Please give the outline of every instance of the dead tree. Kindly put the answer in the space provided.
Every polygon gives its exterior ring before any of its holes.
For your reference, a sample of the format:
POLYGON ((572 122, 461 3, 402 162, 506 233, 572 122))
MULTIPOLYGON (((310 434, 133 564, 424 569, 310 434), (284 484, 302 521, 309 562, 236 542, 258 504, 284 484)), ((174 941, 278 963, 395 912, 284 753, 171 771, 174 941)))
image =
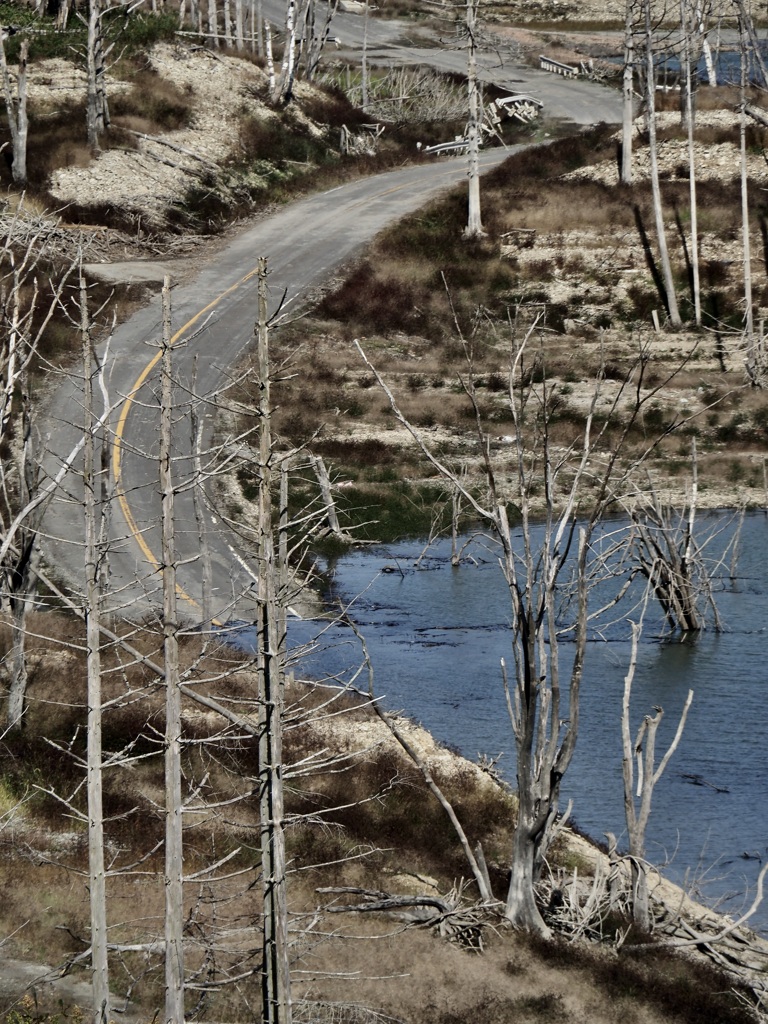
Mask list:
POLYGON ((22 40, 20 48, 15 95, 12 89, 6 57, 4 40, 0 39, 0 71, 2 75, 2 85, 12 146, 12 176, 15 184, 24 187, 27 183, 27 149, 28 127, 27 104, 27 68, 29 45, 28 40, 22 40))
POLYGON ((550 933, 537 904, 535 889, 557 822, 561 782, 575 751, 579 722, 579 700, 588 632, 589 539, 602 511, 605 482, 614 465, 609 459, 596 501, 579 530, 576 521, 577 497, 589 463, 592 442, 590 413, 577 457, 575 445, 564 458, 554 459, 547 440, 551 398, 547 382, 534 394, 524 372, 528 348, 537 326, 536 322, 513 348, 509 379, 509 405, 515 427, 512 473, 513 493, 502 493, 497 483, 498 475, 482 425, 471 368, 463 384, 476 416, 489 500, 482 502, 462 481, 460 476, 437 458, 397 406, 396 398, 357 344, 362 357, 386 393, 396 418, 413 436, 425 457, 461 496, 477 518, 493 533, 500 545, 500 560, 510 596, 512 671, 501 665, 517 755, 518 814, 514 832, 505 915, 514 926, 548 937, 550 933), (561 669, 558 641, 562 631, 556 617, 567 581, 576 580, 572 593, 577 611, 570 629, 574 659, 568 669, 561 669), (540 533, 534 524, 533 495, 539 480, 544 483, 545 507, 540 533), (522 539, 513 541, 506 505, 512 500, 520 511, 522 539), (569 718, 561 717, 566 693, 568 697, 569 718))
POLYGON ((660 261, 664 283, 666 304, 671 327, 678 328, 682 325, 678 307, 667 242, 662 203, 659 176, 655 110, 655 67, 653 33, 651 14, 651 0, 643 0, 645 43, 645 82, 651 185, 660 261))
POLYGON ((632 523, 628 544, 633 564, 646 580, 661 608, 670 628, 685 633, 697 633, 706 627, 708 613, 712 616, 716 630, 721 628, 711 584, 712 571, 705 563, 701 546, 697 541, 694 530, 697 507, 697 463, 695 440, 692 446, 692 478, 688 508, 680 513, 664 507, 650 483, 628 510, 632 523))
MULTIPOLYGON (((329 36, 332 23, 338 9, 338 0, 327 0, 323 16, 320 20, 317 15, 317 6, 318 0, 309 0, 305 7, 303 23, 302 52, 302 61, 304 69, 304 76, 306 81, 314 81, 320 64, 323 52, 329 36)), ((367 58, 367 12, 366 14, 365 41, 362 55, 367 58)), ((366 13, 369 6, 366 2, 366 13)))
POLYGON ((740 149, 740 174, 742 229, 743 276, 744 286, 744 334, 746 371, 749 382, 754 386, 759 386, 762 377, 755 337, 753 314, 753 297, 751 267, 750 221, 747 164, 746 128, 747 114, 747 89, 749 56, 751 43, 748 28, 748 15, 743 5, 739 3, 740 55, 740 106, 739 127, 740 149))
POLYGON ((476 61, 477 12, 479 0, 467 0, 466 21, 468 71, 467 75, 469 111, 468 132, 468 221, 464 233, 465 238, 472 239, 484 236, 481 214, 479 161, 481 113, 476 61))
POLYGON ((635 16, 636 0, 627 0, 625 16, 624 49, 623 81, 622 90, 623 101, 622 108, 622 147, 621 180, 622 184, 631 184, 632 178, 632 159, 635 99, 634 88, 635 62, 635 16))
POLYGON ((647 866, 645 859, 645 836, 652 805, 653 791, 679 744, 693 697, 693 691, 689 689, 674 738, 657 767, 655 761, 656 735, 664 714, 662 707, 655 707, 653 716, 645 715, 633 742, 631 737, 630 716, 631 689, 636 667, 638 647, 641 625, 633 622, 631 658, 625 681, 622 709, 622 733, 624 800, 627 827, 632 888, 631 904, 634 923, 646 933, 651 931, 652 921, 649 900, 647 866))
POLYGON ((172 468, 172 439, 173 395, 170 279, 166 276, 163 287, 163 325, 161 346, 160 465, 160 483, 162 498, 162 580, 163 602, 164 668, 166 697, 165 726, 165 1021, 174 1024, 184 1024, 184 957, 183 930, 184 926, 181 765, 181 701, 178 640, 179 629, 177 603, 174 502, 174 484, 172 468))
POLYGON ((693 34, 693 28, 689 23, 692 18, 696 16, 696 11, 688 11, 688 0, 681 0, 680 9, 682 40, 681 66, 682 78, 682 91, 688 99, 683 108, 683 122, 687 132, 689 176, 690 213, 691 223, 690 242, 691 250, 690 255, 695 324, 701 326, 701 305, 699 259, 698 222, 694 136, 695 119, 691 45, 693 34))
POLYGON ((259 380, 258 434, 259 438, 257 631, 257 669, 259 684, 259 795, 262 879, 264 904, 263 917, 263 954, 262 1017, 264 1024, 291 1024, 291 1005, 288 948, 282 752, 282 721, 284 698, 284 638, 278 631, 277 571, 272 506, 272 455, 269 338, 267 308, 267 260, 261 257, 258 264, 259 312, 256 332, 259 380))
POLYGON ((93 382, 94 376, 92 345, 86 282, 80 278, 80 300, 84 402, 84 458, 83 475, 85 522, 85 599, 88 693, 87 748, 87 782, 90 916, 91 920, 91 960, 93 995, 92 1024, 106 1024, 111 1019, 107 932, 106 876, 104 854, 104 829, 102 787, 103 768, 102 764, 101 611, 101 562, 104 555, 101 522, 104 511, 97 496, 100 492, 99 473, 95 455, 93 382))
POLYGON ((86 106, 87 138, 89 147, 94 155, 98 154, 100 147, 100 138, 109 126, 110 122, 106 88, 106 58, 111 46, 105 51, 103 29, 103 17, 105 12, 102 8, 100 0, 89 0, 89 14, 87 22, 88 35, 86 60, 87 70, 87 95, 86 106))
POLYGON ((701 46, 704 57, 708 84, 712 87, 716 87, 718 83, 716 70, 709 38, 709 29, 708 24, 712 14, 712 5, 710 0, 694 0, 693 15, 695 19, 695 27, 701 42, 701 46))
POLYGON ((269 25, 267 25, 267 49, 270 80, 270 101, 276 105, 285 105, 291 100, 296 72, 297 30, 297 5, 296 0, 288 0, 286 10, 285 33, 281 66, 279 75, 275 75, 272 59, 272 46, 269 25))

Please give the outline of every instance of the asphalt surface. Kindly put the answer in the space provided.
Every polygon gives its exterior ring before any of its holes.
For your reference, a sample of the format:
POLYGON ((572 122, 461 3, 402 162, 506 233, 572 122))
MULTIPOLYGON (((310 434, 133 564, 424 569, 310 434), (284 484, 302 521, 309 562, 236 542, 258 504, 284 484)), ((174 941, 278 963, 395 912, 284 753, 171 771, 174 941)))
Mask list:
MULTIPOLYGON (((189 391, 204 397, 223 387, 252 338, 257 305, 254 273, 259 257, 268 257, 273 306, 285 290, 289 310, 389 224, 442 191, 466 179, 466 159, 436 160, 348 184, 300 201, 244 229, 191 281, 173 287, 174 373, 178 378, 179 413, 175 427, 176 532, 182 617, 191 622, 200 620, 200 539, 192 505, 191 432, 186 402, 189 391)), ((112 512, 110 553, 111 609, 130 619, 142 618, 161 607, 158 467, 158 371, 151 367, 162 328, 159 296, 116 331, 109 347, 107 380, 111 403, 128 402, 112 416, 109 439, 114 468, 116 431, 120 435, 118 456, 122 501, 112 512)), ((531 69, 508 67, 499 82, 542 98, 546 114, 569 118, 576 124, 621 120, 620 95, 590 82, 533 74, 531 69)), ((83 576, 83 514, 80 502, 81 482, 72 472, 46 512, 44 524, 46 559, 72 587, 80 587, 83 576)), ((242 599, 254 577, 233 531, 223 526, 217 509, 208 508, 206 533, 213 558, 214 614, 222 621, 249 615, 249 601, 242 599)), ((48 410, 47 469, 52 474, 77 441, 82 420, 81 383, 72 375, 63 377, 52 394, 48 410)), ((407 62, 426 60, 448 70, 461 68, 462 55, 448 51, 407 50, 407 62)), ((482 166, 496 165, 517 148, 483 152, 482 166)), ((214 408, 205 410, 205 437, 210 437, 214 408)), ((484 74, 496 76, 496 70, 487 66, 484 74)))

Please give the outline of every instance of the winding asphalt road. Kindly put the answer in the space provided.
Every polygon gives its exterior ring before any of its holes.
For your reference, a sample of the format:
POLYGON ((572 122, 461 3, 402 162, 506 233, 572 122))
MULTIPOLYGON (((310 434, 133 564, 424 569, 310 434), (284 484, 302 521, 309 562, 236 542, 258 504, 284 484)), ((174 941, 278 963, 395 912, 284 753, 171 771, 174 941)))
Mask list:
MULTIPOLYGON (((179 377, 180 409, 197 360, 195 393, 209 395, 225 382, 251 340, 257 308, 255 270, 259 257, 268 257, 275 303, 286 289, 288 306, 296 304, 391 222, 422 205, 437 193, 466 179, 466 159, 424 163, 351 183, 297 202, 241 231, 194 280, 173 288, 174 372, 179 377)), ((112 610, 130 619, 142 618, 161 607, 158 468, 158 398, 157 343, 162 329, 159 296, 116 330, 109 350, 108 383, 112 401, 123 400, 112 419, 110 434, 111 462, 122 498, 112 512, 110 561, 112 610)), ((591 82, 566 80, 525 69, 509 67, 498 83, 543 97, 546 115, 568 116, 577 124, 621 120, 620 96, 591 82)), ((188 621, 199 621, 201 596, 198 530, 194 519, 191 490, 183 484, 191 474, 191 432, 188 420, 175 425, 177 499, 176 535, 183 617, 188 621)), ((76 474, 72 475, 48 508, 44 523, 46 558, 72 587, 81 589, 83 573, 83 518, 76 474)), ((208 531, 213 567, 213 612, 222 621, 248 616, 248 603, 241 598, 254 578, 231 531, 222 527, 214 510, 209 510, 208 531)), ((76 442, 81 414, 81 384, 73 377, 64 377, 51 396, 48 411, 51 473, 76 442)), ((447 69, 461 56, 450 52, 410 50, 408 61, 432 61, 447 69)), ((482 167, 494 166, 522 146, 483 152, 482 167)), ((213 408, 204 414, 210 428, 213 408)))

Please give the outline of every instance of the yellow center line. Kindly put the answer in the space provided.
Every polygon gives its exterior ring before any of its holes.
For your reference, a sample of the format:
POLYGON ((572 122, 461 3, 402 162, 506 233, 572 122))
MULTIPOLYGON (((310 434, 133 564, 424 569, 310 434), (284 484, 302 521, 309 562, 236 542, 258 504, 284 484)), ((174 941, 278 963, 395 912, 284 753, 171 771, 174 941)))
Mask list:
MULTIPOLYGON (((112 467, 118 501, 131 535, 148 562, 158 571, 162 571, 162 564, 154 555, 137 524, 122 485, 122 461, 126 427, 129 415, 136 401, 138 393, 161 358, 162 352, 157 352, 141 372, 123 403, 112 442, 112 467)), ((170 342, 171 346, 175 345, 189 329, 195 325, 204 315, 213 309, 226 297, 252 278, 258 271, 254 268, 195 314, 173 335, 170 342)), ((199 610, 201 605, 177 583, 176 590, 178 596, 199 610)), ((215 620, 215 625, 223 624, 215 620)))

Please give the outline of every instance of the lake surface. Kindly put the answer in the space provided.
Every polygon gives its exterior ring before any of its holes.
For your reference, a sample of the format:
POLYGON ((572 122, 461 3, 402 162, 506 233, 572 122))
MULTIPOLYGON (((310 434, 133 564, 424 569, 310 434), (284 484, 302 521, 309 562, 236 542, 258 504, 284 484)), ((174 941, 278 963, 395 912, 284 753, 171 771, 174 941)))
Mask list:
MULTIPOLYGON (((689 687, 695 694, 682 742, 655 790, 646 854, 676 882, 686 882, 704 899, 737 916, 768 852, 768 641, 768 518, 752 513, 743 522, 734 579, 725 568, 717 578, 717 604, 726 630, 709 630, 691 641, 664 637, 661 618, 646 619, 633 689, 633 736, 642 716, 660 704, 666 712, 656 745, 659 759, 673 735, 689 687)), ((329 600, 353 601, 351 613, 366 639, 375 671, 377 691, 390 709, 401 709, 468 758, 503 753, 498 766, 514 786, 514 745, 501 685, 499 658, 510 660, 509 597, 492 547, 480 540, 471 546, 472 560, 452 569, 448 542, 440 542, 416 565, 424 543, 413 542, 352 552, 333 563, 329 600)), ((598 839, 607 831, 624 835, 621 735, 621 704, 630 648, 625 621, 589 644, 582 689, 581 726, 574 760, 564 779, 562 806, 573 799, 573 821, 598 839)), ((326 634, 323 647, 301 667, 314 676, 347 673, 360 663, 359 645, 350 629, 338 627, 326 634)), ((724 524, 724 532, 712 542, 712 551, 723 548, 734 524, 712 518, 699 520, 699 537, 724 524)), ((309 639, 318 624, 293 621, 289 635, 293 644, 309 639)), ((752 919, 752 926, 768 932, 768 905, 752 919)))

